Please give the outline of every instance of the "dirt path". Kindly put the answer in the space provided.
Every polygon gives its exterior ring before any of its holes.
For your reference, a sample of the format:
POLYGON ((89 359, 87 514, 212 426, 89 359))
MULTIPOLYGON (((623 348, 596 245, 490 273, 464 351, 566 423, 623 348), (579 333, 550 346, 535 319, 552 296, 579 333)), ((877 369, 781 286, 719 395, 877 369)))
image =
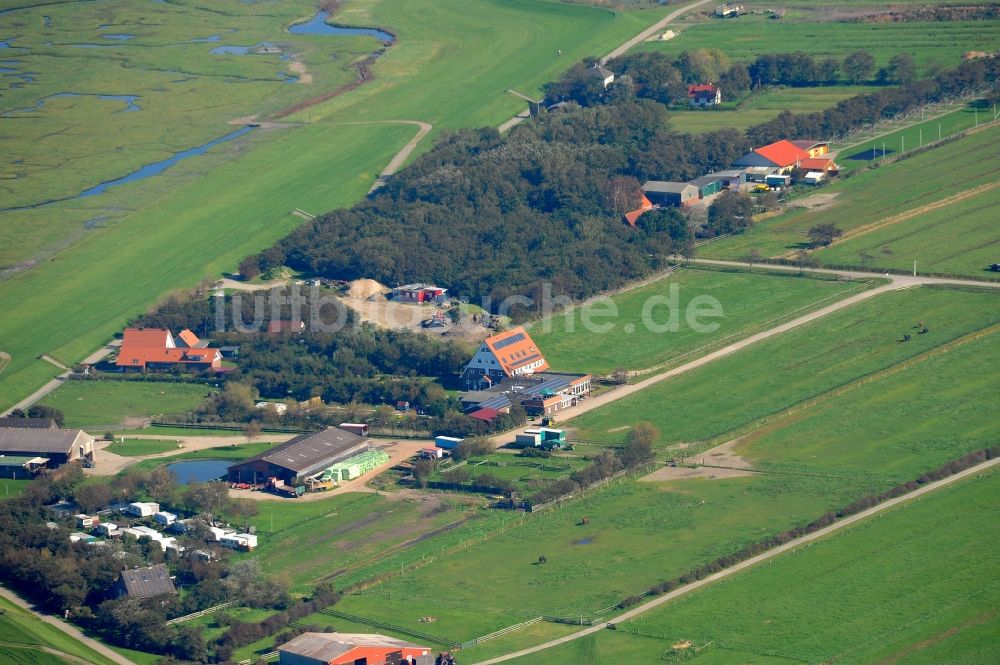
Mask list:
MULTIPOLYGON (((1000 463, 1000 458, 995 458, 938 481, 931 482, 906 495, 885 501, 879 505, 843 519, 829 526, 786 543, 719 572, 651 600, 617 616, 608 619, 607 623, 622 623, 713 583, 727 578, 757 564, 771 559, 809 543, 820 539, 896 506, 955 483, 965 478, 984 472, 1000 463)), ((491 665, 532 654, 585 637, 606 629, 606 624, 602 623, 528 649, 479 662, 478 665, 491 665)))
MULTIPOLYGON (((674 467, 666 466, 656 470, 640 479, 640 481, 657 482, 691 478, 718 479, 753 475, 754 473, 749 460, 735 453, 734 448, 742 439, 736 438, 698 454, 691 462, 699 465, 694 467, 682 466, 674 467)), ((677 452, 683 452, 682 448, 677 452)))
MULTIPOLYGON (((134 665, 133 661, 129 660, 98 641, 86 636, 74 626, 53 616, 35 611, 30 604, 16 594, 4 587, 0 587, 0 594, 9 601, 35 615, 42 621, 51 625, 104 656, 113 662, 123 665, 134 665)), ((65 655, 52 648, 51 652, 61 656, 65 655)), ((70 656, 75 660, 83 661, 74 656, 70 656)))
POLYGON ((298 83, 305 84, 310 84, 313 82, 313 78, 312 74, 308 72, 307 66, 302 62, 298 60, 292 60, 289 64, 288 69, 298 77, 298 83))
POLYGON ((4 371, 11 360, 11 355, 5 352, 0 351, 0 374, 4 371))
POLYGON ((67 366, 53 357, 47 354, 41 354, 40 359, 45 361, 49 363, 62 370, 67 371, 71 369, 67 366))
POLYGON ((250 292, 268 290, 289 285, 291 281, 287 279, 275 280, 263 283, 248 283, 228 278, 224 278, 215 282, 215 288, 219 288, 250 292))
MULTIPOLYGON (((565 421, 626 397, 661 382, 695 369, 741 350, 758 342, 778 335, 821 318, 829 314, 884 293, 906 287, 911 284, 892 282, 885 285, 859 293, 766 330, 762 331, 706 354, 696 359, 644 380, 631 384, 625 385, 598 396, 582 400, 575 406, 560 411, 560 420, 565 421)), ((523 428, 493 437, 492 441, 499 445, 512 441, 515 435, 535 425, 530 425, 523 428)))
MULTIPOLYGON (((662 19, 644 30, 600 59, 602 66, 609 60, 620 56, 635 46, 647 40, 674 20, 684 14, 698 7, 709 3, 709 0, 698 0, 698 1, 675 10, 670 13, 662 19)), ((516 125, 530 118, 529 110, 525 110, 498 126, 498 131, 504 133, 516 125)), ((509 89, 514 94, 529 101, 534 101, 519 93, 509 89)))
MULTIPOLYGON (((26 409, 35 403, 43 397, 57 388, 64 383, 71 372, 66 371, 45 384, 28 396, 5 411, 0 414, 5 416, 15 409, 26 409)), ((121 344, 121 340, 114 340, 88 356, 81 362, 84 364, 94 364, 98 362, 115 350, 121 344)))

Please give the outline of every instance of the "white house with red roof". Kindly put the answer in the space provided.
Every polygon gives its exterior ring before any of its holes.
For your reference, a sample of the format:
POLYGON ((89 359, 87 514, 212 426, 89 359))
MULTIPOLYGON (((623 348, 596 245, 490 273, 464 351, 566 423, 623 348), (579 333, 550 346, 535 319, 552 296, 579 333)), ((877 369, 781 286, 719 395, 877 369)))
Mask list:
POLYGON ((695 107, 702 108, 720 104, 722 100, 720 87, 708 82, 707 84, 696 84, 688 85, 687 93, 690 105, 695 107))
POLYGON ((179 334, 176 340, 168 329, 127 328, 125 332, 115 365, 125 371, 137 371, 149 369, 165 369, 177 365, 193 369, 222 369, 222 357, 219 349, 211 349, 191 331, 186 329, 179 334))
POLYGON ((492 336, 483 341, 462 373, 462 378, 470 389, 484 390, 506 378, 511 378, 545 371, 550 367, 535 343, 523 327, 518 327, 492 336))

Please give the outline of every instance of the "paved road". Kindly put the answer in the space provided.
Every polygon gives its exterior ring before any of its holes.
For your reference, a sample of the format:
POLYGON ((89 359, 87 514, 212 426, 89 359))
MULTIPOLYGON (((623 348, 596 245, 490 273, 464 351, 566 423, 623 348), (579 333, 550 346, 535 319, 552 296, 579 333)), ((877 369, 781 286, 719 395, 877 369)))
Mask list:
MULTIPOLYGON (((565 421, 606 405, 645 389, 655 384, 685 373, 741 350, 756 343, 783 333, 855 304, 887 292, 910 286, 910 284, 893 282, 854 295, 774 327, 749 336, 677 367, 638 382, 622 386, 592 398, 582 400, 575 406, 560 411, 560 420, 565 421)), ((524 428, 493 437, 494 443, 501 445, 512 441, 515 435, 534 425, 529 425, 524 428)))
MULTIPOLYGON (((15 409, 26 409, 35 403, 43 397, 57 388, 65 381, 71 372, 66 371, 51 380, 30 395, 0 414, 5 416, 15 409)), ((121 340, 115 340, 110 343, 102 347, 87 357, 81 362, 84 364, 94 364, 98 362, 108 355, 121 344, 121 340)))
POLYGON ((664 604, 765 561, 771 559, 810 542, 817 540, 891 508, 952 484, 970 476, 978 474, 1000 464, 1000 458, 994 458, 944 479, 926 484, 909 494, 889 500, 864 511, 843 519, 829 526, 774 548, 731 567, 649 601, 610 619, 605 623, 590 627, 534 647, 480 662, 478 665, 492 665, 528 655, 582 638, 606 629, 606 623, 620 623, 634 618, 664 604))
POLYGON ((41 620, 55 627, 76 640, 81 642, 110 660, 121 665, 135 665, 132 661, 119 654, 103 644, 83 634, 80 630, 64 621, 53 616, 35 611, 32 606, 16 594, 4 587, 0 587, 0 595, 20 607, 34 614, 41 620))
POLYGON ((612 51, 601 59, 601 64, 605 64, 609 60, 616 58, 620 56, 638 44, 650 38, 657 32, 663 29, 671 22, 680 16, 698 7, 709 3, 710 0, 698 0, 698 1, 675 10, 662 19, 612 51))
MULTIPOLYGON (((852 279, 870 279, 874 277, 880 277, 889 279, 900 288, 923 285, 950 285, 973 286, 992 288, 1000 288, 1000 282, 992 282, 972 280, 957 278, 942 278, 919 275, 903 275, 855 270, 846 270, 822 268, 806 268, 805 272, 821 274, 831 274, 852 279)), ((687 261, 691 263, 742 268, 748 267, 746 262, 694 258, 687 261)), ((800 268, 795 266, 761 263, 754 264, 764 269, 791 272, 800 272, 800 268)), ((680 262, 685 262, 682 257, 673 257, 680 262)))
MULTIPOLYGON (((641 32, 600 59, 602 66, 609 60, 620 56, 636 45, 648 39, 678 17, 689 11, 702 5, 708 4, 710 0, 698 0, 698 1, 675 10, 656 23, 641 32)), ((514 126, 528 119, 530 115, 527 110, 519 113, 499 126, 498 129, 502 134, 514 126)), ((510 89, 510 92, 529 101, 534 101, 519 93, 510 89)))

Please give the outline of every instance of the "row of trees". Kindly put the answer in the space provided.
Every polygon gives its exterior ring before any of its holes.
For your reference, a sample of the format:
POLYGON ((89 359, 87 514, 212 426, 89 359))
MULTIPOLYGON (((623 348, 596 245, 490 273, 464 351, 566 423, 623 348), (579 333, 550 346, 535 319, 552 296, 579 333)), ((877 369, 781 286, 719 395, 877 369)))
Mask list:
POLYGON ((648 99, 664 104, 687 104, 687 88, 688 84, 713 83, 719 85, 727 99, 738 98, 756 87, 767 85, 820 86, 873 81, 882 85, 911 82, 916 78, 917 70, 913 56, 905 53, 894 56, 885 68, 877 70, 875 58, 865 51, 852 52, 840 60, 833 58, 817 59, 805 52, 764 54, 747 63, 732 63, 719 49, 696 49, 682 52, 674 58, 662 53, 649 51, 630 53, 609 61, 606 66, 616 74, 616 80, 607 89, 591 70, 597 59, 588 59, 576 64, 558 80, 548 84, 544 87, 547 102, 570 101, 586 106, 617 102, 632 97, 648 99))

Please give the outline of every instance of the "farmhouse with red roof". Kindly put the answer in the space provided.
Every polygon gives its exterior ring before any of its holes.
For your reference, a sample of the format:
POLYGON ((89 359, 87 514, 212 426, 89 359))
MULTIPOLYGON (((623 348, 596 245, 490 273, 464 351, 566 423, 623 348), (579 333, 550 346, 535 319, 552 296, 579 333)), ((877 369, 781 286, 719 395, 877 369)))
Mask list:
POLYGON ((149 369, 163 369, 178 366, 194 369, 221 369, 222 357, 218 349, 210 349, 192 332, 186 329, 179 334, 176 341, 169 330, 159 329, 127 328, 124 332, 123 342, 119 350, 116 365, 125 371, 137 371, 149 369))
POLYGON ((535 343, 523 327, 519 326, 508 331, 496 334, 484 340, 464 370, 462 378, 470 389, 482 389, 508 378, 542 372, 550 367, 535 343))
POLYGON ((703 108, 720 104, 722 100, 721 95, 721 88, 711 83, 706 84, 696 84, 688 85, 687 95, 691 106, 703 108))
POLYGON ((802 160, 810 158, 810 153, 787 140, 781 140, 757 149, 734 162, 734 165, 744 167, 766 167, 775 168, 780 172, 787 172, 798 166, 802 160))

